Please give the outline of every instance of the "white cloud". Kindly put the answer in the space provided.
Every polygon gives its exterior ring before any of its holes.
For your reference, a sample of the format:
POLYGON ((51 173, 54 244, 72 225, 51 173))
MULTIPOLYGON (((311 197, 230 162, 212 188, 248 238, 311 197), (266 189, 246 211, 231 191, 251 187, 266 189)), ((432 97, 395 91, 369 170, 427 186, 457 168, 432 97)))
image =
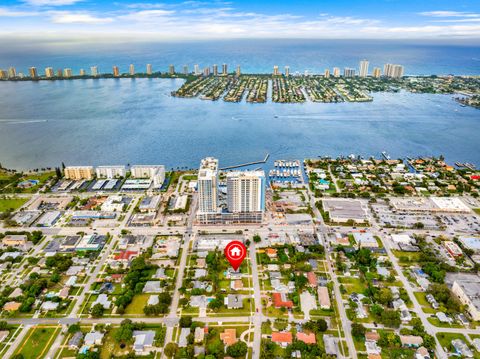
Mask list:
POLYGON ((25 11, 13 10, 6 8, 0 8, 0 17, 19 17, 36 16, 40 14, 38 12, 30 11, 25 11))
POLYGON ((423 12, 419 13, 420 15, 434 17, 474 17, 472 18, 480 17, 480 14, 469 12, 446 11, 430 11, 428 12, 423 12))
POLYGON ((84 0, 23 0, 24 3, 35 6, 59 6, 72 5, 82 1, 84 0))
POLYGON ((51 16, 51 22, 58 24, 105 24, 110 23, 114 21, 114 19, 109 17, 98 17, 91 15, 87 13, 63 12, 50 12, 51 16))

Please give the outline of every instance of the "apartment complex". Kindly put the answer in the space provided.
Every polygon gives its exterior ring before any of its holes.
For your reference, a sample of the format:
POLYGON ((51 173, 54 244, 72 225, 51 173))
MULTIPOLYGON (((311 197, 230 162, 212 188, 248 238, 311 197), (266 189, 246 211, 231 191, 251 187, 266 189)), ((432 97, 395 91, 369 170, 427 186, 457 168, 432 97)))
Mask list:
POLYGON ((66 179, 73 180, 89 180, 93 179, 94 175, 94 170, 93 166, 69 166, 64 168, 64 176, 66 179))
POLYGON ((210 157, 202 160, 200 165, 197 184, 198 188, 198 197, 199 205, 197 213, 197 221, 202 224, 257 223, 262 221, 265 208, 265 175, 263 171, 239 171, 229 172, 226 177, 226 203, 220 203, 219 176, 218 160, 210 157))
POLYGON ((124 177, 126 176, 126 167, 122 165, 117 165, 119 166, 100 166, 96 167, 96 174, 97 178, 105 178, 110 179, 124 177))

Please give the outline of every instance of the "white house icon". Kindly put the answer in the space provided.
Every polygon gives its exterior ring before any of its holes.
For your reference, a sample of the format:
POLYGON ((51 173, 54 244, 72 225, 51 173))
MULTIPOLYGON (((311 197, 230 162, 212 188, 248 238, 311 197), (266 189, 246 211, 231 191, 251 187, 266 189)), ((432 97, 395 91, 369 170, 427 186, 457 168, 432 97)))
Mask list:
POLYGON ((237 247, 232 247, 234 248, 230 249, 230 253, 232 256, 233 257, 239 257, 241 253, 241 250, 237 247))

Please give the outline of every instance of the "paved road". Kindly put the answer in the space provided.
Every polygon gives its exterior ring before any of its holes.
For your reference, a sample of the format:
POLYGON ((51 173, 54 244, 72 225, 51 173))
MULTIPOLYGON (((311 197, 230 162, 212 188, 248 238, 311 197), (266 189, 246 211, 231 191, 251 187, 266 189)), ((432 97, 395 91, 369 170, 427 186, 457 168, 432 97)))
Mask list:
POLYGON ((357 358, 357 354, 351 332, 351 321, 348 319, 340 290, 340 285, 332 265, 330 257, 330 248, 323 234, 327 234, 328 230, 318 209, 315 204, 315 198, 308 188, 310 203, 310 205, 319 223, 318 228, 320 232, 325 250, 325 256, 330 277, 333 283, 333 287, 337 305, 337 309, 340 317, 345 339, 348 347, 349 357, 355 359, 357 358))
MULTIPOLYGON (((171 342, 173 338, 173 326, 176 324, 171 324, 178 322, 178 314, 177 314, 180 296, 179 290, 183 284, 183 279, 189 251, 190 242, 192 235, 192 227, 195 217, 197 200, 197 196, 194 195, 193 197, 189 215, 185 232, 183 236, 183 243, 181 256, 179 266, 177 271, 177 275, 175 287, 173 294, 172 302, 168 316, 169 322, 167 322, 167 329, 165 339, 165 345, 171 342)), ((166 358, 165 357, 162 352, 162 358, 166 358)))
POLYGON ((261 343, 261 329, 262 323, 264 319, 262 311, 261 294, 261 290, 260 283, 258 275, 258 267, 256 257, 256 249, 255 244, 252 240, 249 252, 252 271, 252 277, 254 297, 255 309, 253 321, 254 329, 254 338, 252 352, 252 358, 257 359, 260 357, 261 343))

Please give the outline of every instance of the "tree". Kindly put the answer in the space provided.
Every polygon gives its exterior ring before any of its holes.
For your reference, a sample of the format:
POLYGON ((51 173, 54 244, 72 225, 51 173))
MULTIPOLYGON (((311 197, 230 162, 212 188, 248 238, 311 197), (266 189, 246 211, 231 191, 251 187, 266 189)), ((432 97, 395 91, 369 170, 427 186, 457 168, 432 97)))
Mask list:
POLYGON ((261 237, 257 234, 256 233, 253 237, 253 241, 256 243, 262 242, 261 241, 261 237))
POLYGON ((247 345, 244 341, 239 341, 234 344, 227 347, 227 354, 232 357, 242 357, 246 355, 248 350, 247 345))
POLYGON ((191 327, 192 323, 192 317, 188 316, 184 316, 186 317, 181 317, 179 321, 179 324, 181 328, 187 328, 191 327))
POLYGON ((178 350, 178 345, 175 343, 171 342, 167 344, 164 349, 164 353, 167 357, 171 358, 175 356, 178 350))
POLYGON ((366 331, 366 329, 362 324, 358 323, 352 323, 351 328, 351 332, 352 336, 358 339, 363 339, 365 335, 366 331))
POLYGON ((68 327, 68 332, 69 334, 73 334, 81 330, 80 325, 77 323, 73 324, 68 327))
POLYGON ((384 310, 381 314, 381 321, 385 326, 397 328, 400 326, 401 322, 400 314, 399 312, 395 310, 391 310, 387 309, 388 310, 384 310))
POLYGON ((91 312, 92 317, 97 318, 99 318, 103 316, 104 312, 104 308, 102 304, 98 303, 92 307, 91 312))
POLYGON ((122 343, 126 343, 131 341, 133 337, 133 334, 134 326, 131 320, 127 319, 126 319, 121 322, 121 323, 120 327, 118 329, 115 333, 114 338, 117 342, 122 343))

